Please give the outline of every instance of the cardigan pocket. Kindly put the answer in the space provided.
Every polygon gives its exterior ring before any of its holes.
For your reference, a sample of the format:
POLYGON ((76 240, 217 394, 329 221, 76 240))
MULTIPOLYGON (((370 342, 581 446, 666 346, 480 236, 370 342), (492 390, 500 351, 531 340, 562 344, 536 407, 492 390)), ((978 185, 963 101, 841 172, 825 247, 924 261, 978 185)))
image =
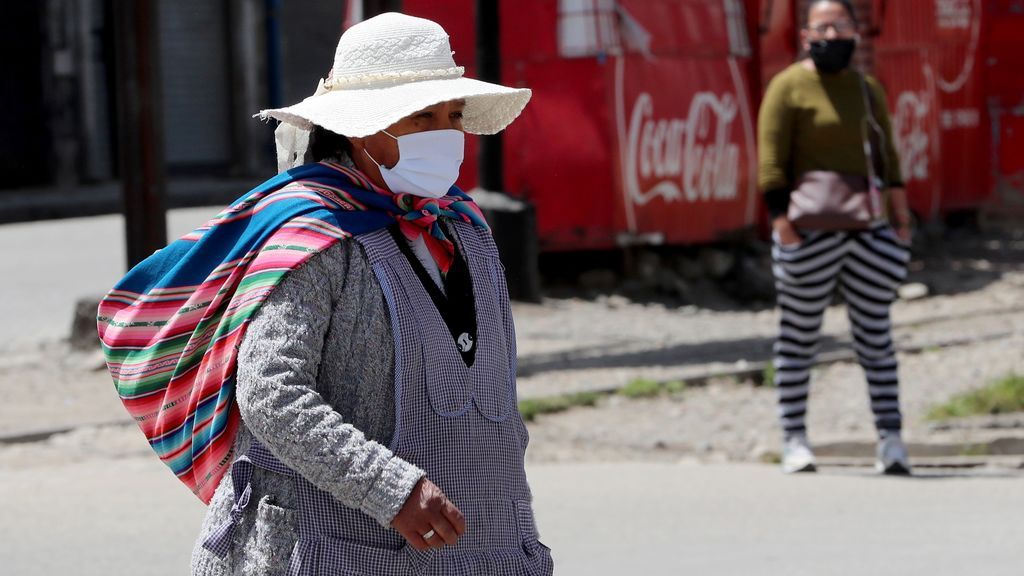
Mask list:
POLYGON ((273 503, 272 497, 268 495, 261 499, 257 507, 252 546, 247 546, 244 552, 243 574, 275 576, 287 575, 292 554, 298 540, 298 511, 281 507, 273 503))

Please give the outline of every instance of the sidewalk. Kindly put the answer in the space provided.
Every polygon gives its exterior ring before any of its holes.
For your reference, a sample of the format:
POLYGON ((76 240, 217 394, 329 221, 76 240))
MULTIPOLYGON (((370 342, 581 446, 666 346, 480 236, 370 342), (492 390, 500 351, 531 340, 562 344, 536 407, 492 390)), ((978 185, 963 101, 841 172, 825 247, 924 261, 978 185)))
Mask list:
MULTIPOLYGON (((118 214, 122 209, 122 192, 118 180, 96 184, 78 185, 66 190, 55 187, 45 187, 8 190, 0 190, 0 224, 28 222, 46 219, 118 214)), ((220 177, 174 177, 167 180, 167 205, 174 208, 189 207, 228 203, 260 183, 260 178, 220 177)))
MULTIPOLYGON (((0 307, 0 355, 36 350, 42 343, 56 341, 67 337, 70 330, 74 305, 79 298, 99 298, 125 273, 124 229, 123 218, 120 214, 90 217, 0 225, 0 246, 6 247, 5 257, 0 260, 0 277, 5 279, 0 307)), ((204 207, 169 211, 168 232, 171 238, 176 238, 188 232, 219 211, 219 207, 204 207)))

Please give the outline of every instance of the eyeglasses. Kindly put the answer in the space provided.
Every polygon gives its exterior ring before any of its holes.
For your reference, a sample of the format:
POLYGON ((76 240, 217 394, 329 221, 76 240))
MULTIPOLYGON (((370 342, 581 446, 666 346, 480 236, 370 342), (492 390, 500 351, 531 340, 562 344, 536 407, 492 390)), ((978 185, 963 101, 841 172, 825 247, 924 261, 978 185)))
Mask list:
POLYGON ((844 35, 854 33, 856 29, 855 23, 849 20, 839 20, 839 21, 828 23, 823 23, 807 27, 808 30, 818 35, 823 36, 828 32, 829 28, 833 29, 837 35, 844 35))

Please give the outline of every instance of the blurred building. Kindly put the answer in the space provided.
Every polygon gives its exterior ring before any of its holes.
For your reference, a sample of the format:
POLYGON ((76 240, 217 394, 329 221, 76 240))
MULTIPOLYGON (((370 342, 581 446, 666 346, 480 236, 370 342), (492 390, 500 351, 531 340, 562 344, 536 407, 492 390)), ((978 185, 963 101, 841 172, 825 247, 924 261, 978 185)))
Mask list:
MULTIPOLYGON (((164 138, 169 179, 261 177, 274 172, 272 128, 251 116, 260 109, 297 101, 314 92, 317 79, 328 72, 346 11, 346 1, 222 0, 155 0, 159 10, 159 53, 163 95, 164 138)), ((13 196, 13 189, 37 188, 63 194, 85 186, 101 186, 118 178, 118 143, 113 12, 117 0, 41 0, 5 3, 5 17, 0 42, 11 68, 0 94, 0 168, 5 176, 0 182, 0 203, 13 196)))

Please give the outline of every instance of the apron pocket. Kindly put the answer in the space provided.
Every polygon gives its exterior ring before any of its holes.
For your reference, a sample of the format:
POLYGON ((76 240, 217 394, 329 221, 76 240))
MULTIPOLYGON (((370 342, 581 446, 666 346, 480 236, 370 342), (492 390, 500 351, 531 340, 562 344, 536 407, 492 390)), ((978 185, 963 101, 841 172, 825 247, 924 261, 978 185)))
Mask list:
POLYGON ((447 371, 429 368, 426 377, 426 385, 431 406, 438 415, 445 417, 455 417, 463 415, 471 404, 472 400, 466 371, 460 370, 447 371))
POLYGON ((540 541, 535 521, 531 503, 523 500, 517 500, 516 505, 517 521, 523 548, 528 556, 532 556, 542 553, 549 553, 550 549, 540 541))
POLYGON ((309 557, 317 564, 311 572, 317 574, 328 574, 332 576, 406 576, 419 573, 430 556, 430 552, 418 553, 408 545, 398 550, 369 546, 345 540, 329 538, 322 538, 312 542, 309 557))
POLYGON ((522 549, 528 563, 530 570, 534 576, 550 576, 553 572, 553 562, 550 549, 540 541, 531 504, 528 500, 516 500, 516 508, 517 522, 522 543, 522 549))

